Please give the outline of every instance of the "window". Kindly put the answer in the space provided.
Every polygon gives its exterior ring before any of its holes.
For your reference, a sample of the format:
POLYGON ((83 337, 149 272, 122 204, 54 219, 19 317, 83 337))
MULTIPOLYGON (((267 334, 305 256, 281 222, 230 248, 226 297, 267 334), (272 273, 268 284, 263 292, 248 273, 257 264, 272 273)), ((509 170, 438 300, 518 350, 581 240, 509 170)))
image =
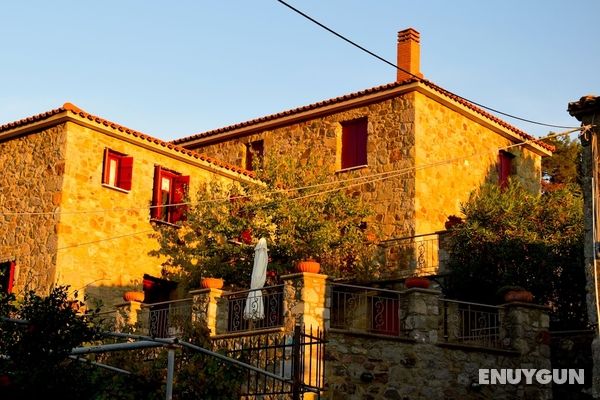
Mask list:
POLYGON ((11 293, 12 291, 14 281, 15 265, 16 265, 15 261, 7 261, 0 263, 0 292, 5 293, 11 293))
POLYGON ((502 189, 506 188, 508 184, 509 175, 513 174, 513 163, 512 161, 516 156, 506 151, 501 150, 499 153, 498 171, 499 175, 499 184, 502 189))
POLYGON ((264 151, 264 144, 263 140, 258 140, 246 144, 245 168, 250 171, 254 170, 255 161, 253 160, 257 160, 258 165, 262 167, 262 162, 264 151))
POLYGON ((151 218, 170 223, 175 223, 184 219, 187 206, 182 204, 185 200, 189 185, 189 176, 183 176, 180 174, 163 168, 157 165, 155 169, 153 196, 151 212, 151 218))
POLYGON ((105 185, 129 191, 131 188, 132 179, 133 157, 128 156, 106 148, 104 151, 104 164, 102 182, 105 185))
POLYGON ((341 162, 341 169, 347 169, 367 165, 367 118, 362 118, 354 120, 343 122, 342 125, 341 162))

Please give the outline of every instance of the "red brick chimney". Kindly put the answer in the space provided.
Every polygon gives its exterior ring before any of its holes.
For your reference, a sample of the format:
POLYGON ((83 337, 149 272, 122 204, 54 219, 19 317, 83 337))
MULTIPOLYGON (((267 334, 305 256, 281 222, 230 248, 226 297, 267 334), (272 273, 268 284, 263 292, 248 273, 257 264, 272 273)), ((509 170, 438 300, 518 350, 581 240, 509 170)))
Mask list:
MULTIPOLYGON (((397 55, 397 66, 402 69, 422 78, 423 76, 420 70, 420 33, 412 28, 409 28, 398 32, 397 55)), ((397 81, 400 82, 414 77, 408 73, 398 69, 397 72, 397 81)))

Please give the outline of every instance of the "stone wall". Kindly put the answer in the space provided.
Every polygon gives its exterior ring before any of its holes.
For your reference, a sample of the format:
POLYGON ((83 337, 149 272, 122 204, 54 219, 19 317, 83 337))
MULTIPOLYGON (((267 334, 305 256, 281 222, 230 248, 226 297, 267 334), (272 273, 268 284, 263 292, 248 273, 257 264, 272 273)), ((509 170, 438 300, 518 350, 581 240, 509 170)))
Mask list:
MULTIPOLYGON (((527 368, 551 369, 547 309, 533 304, 511 303, 499 308, 501 327, 496 347, 492 347, 470 342, 457 342, 448 337, 442 323, 447 314, 440 312, 440 292, 426 289, 410 289, 397 293, 400 300, 400 332, 391 334, 375 334, 357 320, 361 317, 368 317, 369 307, 352 308, 349 304, 343 304, 344 312, 353 311, 347 329, 330 329, 332 285, 323 275, 304 273, 284 276, 284 313, 281 327, 254 331, 226 333, 226 323, 221 322, 227 318, 227 302, 221 301, 222 292, 205 290, 193 292, 196 309, 196 317, 206 321, 214 339, 223 346, 229 346, 243 336, 279 338, 291 332, 296 324, 304 324, 306 329, 324 329, 326 333, 325 354, 321 357, 316 352, 308 362, 313 366, 323 363, 325 384, 321 398, 334 400, 339 399, 400 399, 404 400, 427 399, 550 399, 552 387, 548 385, 531 384, 479 385, 479 369, 527 368)), ((366 296, 376 296, 377 288, 364 288, 366 296)), ((317 381, 317 376, 311 376, 310 381, 317 381)))
POLYGON ((57 280, 66 283, 109 305, 119 301, 124 290, 141 289, 141 281, 144 273, 156 276, 161 275, 161 259, 147 255, 150 251, 157 248, 158 243, 151 235, 153 229, 150 223, 150 209, 154 179, 154 164, 190 176, 190 194, 193 199, 201 184, 210 179, 231 180, 194 165, 183 158, 179 158, 160 152, 151 146, 143 146, 118 135, 112 135, 68 121, 64 166, 65 172, 62 190, 62 215, 58 230, 59 234, 57 280), (106 148, 134 157, 131 191, 119 190, 102 184, 103 153, 106 148))
MULTIPOLYGON (((508 139, 476 122, 417 92, 415 99, 416 120, 415 139, 415 154, 416 180, 415 199, 415 234, 425 234, 444 229, 444 223, 449 215, 460 215, 460 204, 468 200, 470 193, 478 188, 486 181, 495 183, 499 180, 497 166, 499 149, 513 144, 508 139)), ((508 151, 516 156, 512 161, 513 178, 517 179, 533 192, 539 192, 541 176, 541 157, 522 147, 511 147, 508 151)))
POLYGON ((325 369, 327 388, 325 399, 400 399, 404 400, 427 399, 488 399, 551 399, 551 385, 528 384, 500 385, 479 385, 479 369, 533 368, 538 369, 550 369, 550 354, 549 343, 540 339, 548 334, 548 316, 544 308, 535 305, 521 304, 507 305, 501 317, 503 327, 500 331, 501 348, 495 348, 448 342, 440 329, 441 316, 438 305, 438 293, 430 290, 412 289, 402 293, 401 302, 402 329, 398 337, 387 337, 371 334, 336 330, 328 333, 325 358, 325 369))
POLYGON ((0 261, 15 260, 16 264, 14 292, 19 293, 30 289, 44 293, 54 281, 57 259, 58 233, 59 214, 53 215, 59 209, 62 199, 61 189, 65 171, 65 159, 66 155, 65 142, 66 138, 65 125, 61 124, 41 131, 4 141, 0 143, 0 163, 2 170, 0 177, 0 208, 2 212, 0 219, 0 261))
POLYGON ((392 178, 376 181, 360 186, 352 187, 352 191, 360 192, 363 199, 371 205, 375 215, 369 223, 378 226, 385 237, 396 237, 409 236, 414 233, 414 173, 412 169, 414 156, 414 121, 413 94, 407 94, 392 99, 275 129, 266 131, 203 147, 198 150, 209 155, 240 166, 244 166, 246 144, 259 139, 264 139, 265 158, 272 152, 285 152, 304 159, 310 154, 318 154, 323 166, 333 173, 339 180, 394 171, 403 171, 392 178), (342 122, 366 116, 368 120, 367 167, 351 171, 340 171, 341 163, 341 144, 342 122))
MULTIPOLYGON (((244 167, 247 143, 263 139, 266 157, 285 148, 284 152, 304 159, 309 154, 318 154, 324 167, 330 170, 339 179, 398 171, 393 176, 351 188, 371 207, 375 214, 369 223, 377 227, 384 239, 396 239, 442 231, 449 215, 461 215, 460 204, 467 201, 471 192, 478 189, 485 181, 498 182, 498 150, 513 143, 502 133, 476 119, 467 112, 461 112, 415 90, 393 98, 268 130, 253 132, 245 136, 203 145, 197 150, 244 167), (340 172, 341 142, 341 122, 360 117, 368 117, 367 167, 352 171, 340 172)), ((541 156, 528 149, 512 146, 508 151, 515 155, 512 169, 515 177, 533 191, 539 191, 541 175, 541 156)), ((384 276, 395 278, 416 274, 437 274, 437 270, 404 265, 398 257, 384 263, 392 269, 384 272, 384 276)))

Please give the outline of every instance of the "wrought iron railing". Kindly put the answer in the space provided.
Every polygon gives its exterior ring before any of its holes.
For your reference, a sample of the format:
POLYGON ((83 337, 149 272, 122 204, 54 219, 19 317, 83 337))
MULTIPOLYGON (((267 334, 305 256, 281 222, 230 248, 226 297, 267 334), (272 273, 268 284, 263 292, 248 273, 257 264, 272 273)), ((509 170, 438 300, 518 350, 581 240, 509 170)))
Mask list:
POLYGON ((493 348, 501 348, 501 319, 500 314, 502 307, 482 304, 465 302, 440 298, 441 329, 444 340, 449 343, 454 343, 479 346, 493 348))
POLYGON ((153 337, 165 338, 168 337, 175 337, 181 334, 186 327, 189 327, 192 322, 192 298, 142 305, 142 310, 138 318, 141 329, 153 337))
POLYGON ((228 307, 228 311, 227 332, 239 332, 278 327, 283 325, 283 285, 275 285, 253 290, 247 290, 230 293, 223 295, 227 299, 228 307))
POLYGON ((421 235, 392 239, 383 241, 380 245, 384 251, 385 257, 385 264, 388 269, 393 269, 400 272, 405 271, 409 274, 428 275, 437 274, 441 272, 445 269, 447 260, 447 252, 445 251, 443 235, 439 233, 432 233, 421 235))
POLYGON ((242 392, 242 399, 254 399, 258 398, 273 399, 301 399, 303 393, 312 392, 318 394, 324 387, 324 348, 325 340, 323 331, 306 327, 295 326, 294 331, 286 333, 280 332, 252 332, 245 335, 224 337, 213 340, 213 349, 281 378, 275 379, 253 371, 248 371, 241 386, 242 392))
POLYGON ((396 336, 400 335, 400 292, 376 288, 334 283, 331 292, 331 319, 330 324, 332 328, 396 336))

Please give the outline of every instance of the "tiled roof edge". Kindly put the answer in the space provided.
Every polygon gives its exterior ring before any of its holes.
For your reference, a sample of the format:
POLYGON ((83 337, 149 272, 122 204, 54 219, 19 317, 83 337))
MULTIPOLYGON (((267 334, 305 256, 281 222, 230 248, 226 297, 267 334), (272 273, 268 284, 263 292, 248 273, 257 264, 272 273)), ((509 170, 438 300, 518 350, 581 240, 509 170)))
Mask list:
POLYGON ((554 151, 554 146, 539 140, 512 125, 477 106, 425 79, 411 78, 403 81, 390 83, 359 91, 292 109, 273 114, 268 115, 231 125, 173 140, 172 143, 179 144, 220 134, 247 127, 261 123, 316 109, 322 107, 365 96, 417 82, 419 82, 445 96, 453 100, 488 119, 513 132, 525 140, 532 141, 542 147, 550 151, 554 151))
POLYGON ((0 133, 47 119, 55 115, 65 112, 69 112, 80 117, 88 120, 97 124, 146 141, 158 146, 165 147, 169 149, 202 161, 207 162, 216 166, 251 178, 255 178, 255 173, 222 161, 191 150, 186 149, 173 143, 161 140, 97 116, 91 114, 83 110, 71 103, 67 102, 61 107, 16 121, 5 124, 0 126, 0 133))

